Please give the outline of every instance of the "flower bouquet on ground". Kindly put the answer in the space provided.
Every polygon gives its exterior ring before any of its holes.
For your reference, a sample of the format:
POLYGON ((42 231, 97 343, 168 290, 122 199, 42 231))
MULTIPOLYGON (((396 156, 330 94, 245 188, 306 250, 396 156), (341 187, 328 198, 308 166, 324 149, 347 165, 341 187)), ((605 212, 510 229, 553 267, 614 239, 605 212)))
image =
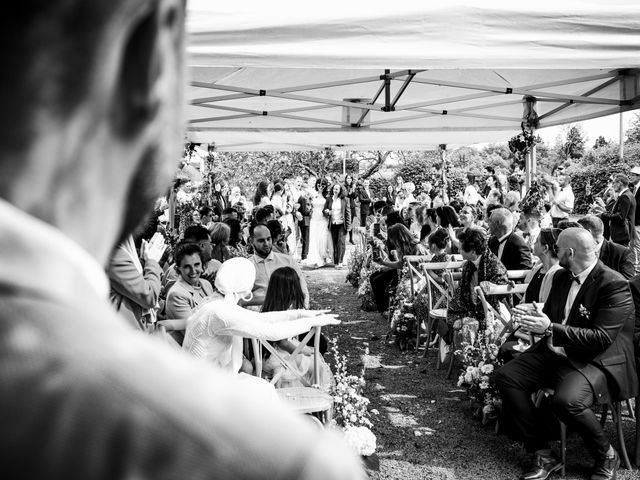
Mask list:
POLYGON ((372 424, 369 418, 368 406, 370 402, 363 394, 363 389, 365 384, 364 375, 364 368, 359 375, 350 375, 347 371, 347 359, 345 355, 340 355, 335 338, 331 343, 331 351, 334 359, 335 375, 335 386, 332 391, 334 403, 334 424, 344 432, 346 442, 358 454, 364 457, 369 457, 375 453, 376 445, 376 437, 371 430, 372 424))
POLYGON ((346 281, 350 283, 354 288, 358 288, 360 284, 361 280, 361 271, 363 267, 365 260, 365 250, 357 244, 353 253, 350 257, 348 261, 348 272, 346 277, 346 281))
POLYGON ((477 341, 473 343, 467 342, 462 342, 462 348, 456 352, 463 365, 463 370, 458 379, 457 386, 466 388, 476 418, 481 419, 484 425, 497 419, 502 403, 499 393, 495 385, 493 375, 495 371, 501 364, 498 358, 500 340, 497 333, 498 329, 491 319, 487 319, 487 329, 479 335, 477 341))

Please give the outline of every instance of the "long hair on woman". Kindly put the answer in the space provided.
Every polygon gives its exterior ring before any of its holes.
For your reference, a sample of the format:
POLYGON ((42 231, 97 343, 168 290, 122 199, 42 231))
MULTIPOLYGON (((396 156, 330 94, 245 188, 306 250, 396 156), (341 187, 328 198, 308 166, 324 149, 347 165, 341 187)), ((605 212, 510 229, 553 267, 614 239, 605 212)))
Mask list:
POLYGON ((268 196, 268 185, 269 185, 267 181, 263 180, 263 181, 258 182, 255 193, 253 202, 255 206, 259 205, 262 198, 266 196, 268 196))
POLYGON ((398 223, 387 229, 388 243, 404 256, 409 255, 414 255, 417 250, 417 244, 420 242, 413 236, 408 228, 402 224, 398 223))
POLYGON ((304 295, 300 283, 300 279, 296 271, 290 267, 282 267, 275 270, 270 277, 262 308, 262 312, 281 311, 292 309, 300 309, 304 308, 304 295))
POLYGON ((444 228, 448 228, 450 224, 454 228, 460 227, 460 223, 457 214, 454 209, 454 208, 448 205, 444 205, 436 208, 436 213, 440 220, 440 225, 444 228))

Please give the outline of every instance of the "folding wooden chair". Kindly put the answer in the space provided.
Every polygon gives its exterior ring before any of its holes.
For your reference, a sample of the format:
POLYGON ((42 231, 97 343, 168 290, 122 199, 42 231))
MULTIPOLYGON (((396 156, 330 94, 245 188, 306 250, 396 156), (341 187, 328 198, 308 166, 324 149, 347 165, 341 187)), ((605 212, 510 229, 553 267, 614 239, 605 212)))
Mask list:
MULTIPOLYGON (((425 328, 427 336, 423 358, 427 356, 428 352, 431 332, 435 322, 440 321, 446 321, 449 302, 454 288, 454 281, 450 273, 454 270, 459 270, 465 262, 461 261, 450 261, 448 262, 422 263, 421 267, 425 281, 425 286, 421 293, 426 292, 428 313, 425 328), (440 277, 437 276, 432 272, 444 270, 444 274, 440 277)), ((417 344, 419 347, 420 332, 422 327, 422 323, 418 323, 417 344)), ((439 354, 435 365, 439 367, 441 359, 439 354)))
MULTIPOLYGON (((500 338, 513 332, 513 321, 510 311, 507 306, 499 312, 487 301, 487 297, 496 295, 503 296, 511 294, 524 295, 529 284, 501 285, 497 285, 491 284, 486 291, 479 286, 475 286, 475 291, 483 307, 485 319, 492 315, 502 323, 503 328, 499 336, 500 338)), ((529 340, 529 335, 525 337, 529 340)))
POLYGON ((319 383, 320 375, 320 347, 321 327, 317 326, 310 330, 289 357, 289 359, 285 359, 268 341, 257 338, 251 338, 254 355, 254 372, 257 377, 262 377, 262 348, 266 349, 284 368, 269 381, 275 386, 285 369, 292 374, 302 383, 303 387, 294 387, 280 388, 276 390, 281 399, 296 412, 304 414, 319 414, 322 422, 326 424, 331 421, 333 412, 333 400, 332 396, 319 389, 312 386, 319 383), (300 373, 296 366, 292 364, 290 359, 295 358, 307 344, 313 335, 314 341, 313 370, 312 382, 307 381, 300 373))

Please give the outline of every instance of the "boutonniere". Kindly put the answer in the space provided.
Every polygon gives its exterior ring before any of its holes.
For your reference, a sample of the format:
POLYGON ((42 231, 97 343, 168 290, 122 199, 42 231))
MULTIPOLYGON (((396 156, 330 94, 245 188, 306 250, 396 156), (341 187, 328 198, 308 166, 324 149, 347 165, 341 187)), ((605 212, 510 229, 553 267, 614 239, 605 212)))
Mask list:
POLYGON ((579 314, 588 321, 590 318, 590 312, 584 305, 580 304, 579 309, 579 314))

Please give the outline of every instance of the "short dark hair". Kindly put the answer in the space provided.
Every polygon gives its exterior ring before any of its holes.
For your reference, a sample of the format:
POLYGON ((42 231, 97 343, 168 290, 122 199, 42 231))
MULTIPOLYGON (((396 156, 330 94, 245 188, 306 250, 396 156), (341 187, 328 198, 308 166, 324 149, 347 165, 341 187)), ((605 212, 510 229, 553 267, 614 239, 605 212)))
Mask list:
POLYGON ((200 209, 199 212, 201 216, 209 216, 213 211, 211 207, 205 206, 200 209))
POLYGON ((253 237, 255 229, 259 226, 260 226, 264 227, 268 229, 268 228, 265 223, 261 222, 255 222, 255 221, 251 223, 249 227, 249 236, 252 237, 253 237))
POLYGON ((576 221, 566 220, 558 221, 557 228, 562 231, 568 228, 583 228, 583 225, 576 221))
POLYGON ((238 211, 236 208, 232 207, 226 207, 222 212, 223 215, 230 215, 236 213, 234 214, 238 215, 238 211))
POLYGON ((263 207, 258 209, 255 214, 255 219, 257 223, 264 223, 266 219, 274 213, 273 211, 269 211, 267 208, 263 207))
POLYGON ((618 174, 614 176, 614 181, 619 182, 623 187, 627 187, 629 184, 629 180, 627 176, 623 174, 618 174))
POLYGON ((202 252, 198 245, 194 243, 188 242, 184 242, 179 244, 176 250, 175 260, 175 264, 178 268, 182 260, 186 257, 197 253, 202 261, 202 252))
POLYGON ((481 255, 485 252, 487 245, 487 241, 484 232, 476 228, 466 228, 460 232, 457 236, 460 242, 460 248, 466 252, 474 252, 479 255, 481 255))
POLYGON ((601 219, 594 215, 586 215, 585 217, 581 218, 576 222, 591 233, 597 235, 602 235, 604 231, 604 225, 601 219))
POLYGON ((506 208, 505 206, 499 203, 495 204, 491 204, 487 205, 486 210, 486 214, 488 219, 490 217, 492 212, 497 209, 506 208))
POLYGON ((389 205, 387 205, 383 207, 381 213, 382 215, 387 216, 391 213, 395 211, 394 210, 393 206, 389 205))
POLYGON ((557 240, 561 230, 557 228, 550 228, 540 230, 539 239, 541 244, 547 246, 552 257, 557 258, 558 247, 557 246, 557 240))
POLYGON ((434 244, 437 248, 442 249, 446 248, 448 243, 450 239, 448 232, 443 228, 438 228, 429 236, 428 241, 429 246, 430 245, 434 244))
POLYGON ((400 214, 400 212, 394 210, 392 211, 386 215, 386 224, 388 229, 394 225, 397 224, 401 224, 406 226, 400 214))
POLYGON ((185 242, 196 243, 205 240, 210 240, 209 232, 204 226, 200 225, 191 225, 185 229, 183 237, 185 242))
POLYGON ((375 212, 379 211, 385 207, 386 206, 386 202, 382 200, 379 200, 373 203, 373 211, 375 212))
POLYGON ((222 222, 229 226, 230 230, 230 235, 229 246, 237 246, 239 236, 242 229, 241 222, 237 219, 231 218, 227 218, 222 222))
POLYGON ((422 225, 420 233, 420 239, 421 241, 425 238, 429 236, 431 233, 431 227, 429 224, 426 224, 422 225))
POLYGON ((269 230, 271 234, 272 239, 276 239, 283 233, 283 229, 281 223, 277 220, 269 220, 265 225, 269 230))

